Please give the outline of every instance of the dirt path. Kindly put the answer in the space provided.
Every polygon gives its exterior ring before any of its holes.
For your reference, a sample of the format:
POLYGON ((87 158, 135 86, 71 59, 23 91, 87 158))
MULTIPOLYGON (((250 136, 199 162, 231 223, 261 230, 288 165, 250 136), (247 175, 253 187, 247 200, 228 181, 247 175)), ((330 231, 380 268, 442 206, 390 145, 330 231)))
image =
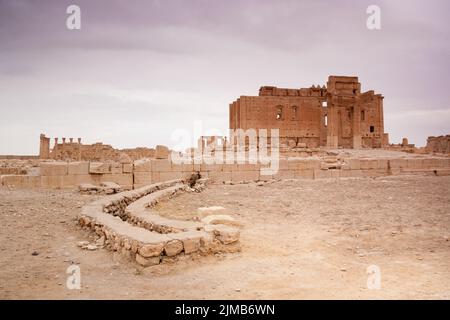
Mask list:
POLYGON ((95 199, 91 196, 83 196, 71 191, 0 190, 0 299, 29 298, 71 299, 75 298, 220 299, 254 299, 353 298, 450 299, 450 177, 403 176, 373 179, 286 181, 260 186, 255 184, 211 186, 200 194, 184 194, 158 206, 157 210, 163 215, 186 219, 199 215, 197 207, 224 206, 226 214, 232 215, 244 224, 241 232, 242 252, 237 254, 219 255, 152 267, 143 271, 106 250, 86 251, 77 247, 77 241, 90 240, 91 235, 77 227, 75 218, 83 204, 95 199), (74 262, 81 267, 82 290, 67 290, 66 285, 66 268, 74 262), (369 290, 366 283, 368 277, 366 270, 369 265, 379 266, 381 274, 381 290, 369 290))

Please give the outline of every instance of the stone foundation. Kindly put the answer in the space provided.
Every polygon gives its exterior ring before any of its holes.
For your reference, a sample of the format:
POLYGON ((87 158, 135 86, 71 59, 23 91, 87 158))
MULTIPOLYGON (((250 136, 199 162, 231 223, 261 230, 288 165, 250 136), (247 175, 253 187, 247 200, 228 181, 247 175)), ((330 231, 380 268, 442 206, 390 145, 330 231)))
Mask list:
POLYGON ((106 197, 83 207, 79 220, 80 225, 93 231, 105 239, 106 248, 121 253, 144 267, 158 264, 167 259, 175 259, 181 255, 199 254, 203 255, 220 252, 234 252, 240 250, 239 238, 240 234, 237 228, 219 224, 208 224, 203 222, 185 221, 164 218, 158 215, 151 209, 157 202, 171 197, 186 190, 187 186, 179 179, 165 182, 153 184, 133 190, 106 197))

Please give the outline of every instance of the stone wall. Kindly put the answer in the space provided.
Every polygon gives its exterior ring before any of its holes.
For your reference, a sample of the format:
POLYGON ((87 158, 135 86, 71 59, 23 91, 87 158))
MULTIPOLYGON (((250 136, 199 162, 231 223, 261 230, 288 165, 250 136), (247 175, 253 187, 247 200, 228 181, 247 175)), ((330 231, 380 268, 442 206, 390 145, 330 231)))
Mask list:
POLYGON ((402 174, 417 174, 446 175, 450 173, 450 157, 430 157, 423 156, 414 158, 410 157, 400 158, 349 158, 333 156, 297 158, 280 158, 278 173, 271 175, 263 175, 260 170, 266 166, 259 164, 176 164, 167 159, 143 159, 130 163, 98 162, 41 162, 40 167, 40 173, 36 175, 21 175, 7 174, 0 177, 1 185, 20 188, 75 188, 82 183, 97 185, 103 182, 114 182, 126 189, 134 189, 155 183, 178 179, 188 179, 194 172, 199 172, 203 178, 207 178, 214 183, 236 183, 261 180, 284 179, 312 179, 358 177, 372 177, 402 174))

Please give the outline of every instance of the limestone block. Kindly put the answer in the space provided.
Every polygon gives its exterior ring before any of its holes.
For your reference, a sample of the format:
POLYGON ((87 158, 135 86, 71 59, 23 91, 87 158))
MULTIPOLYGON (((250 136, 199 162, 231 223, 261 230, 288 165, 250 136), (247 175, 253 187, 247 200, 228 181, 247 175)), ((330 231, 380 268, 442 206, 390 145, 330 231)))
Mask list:
POLYGON ((139 254, 143 257, 146 258, 160 256, 163 251, 164 247, 164 243, 157 243, 155 244, 146 244, 142 246, 138 249, 139 254))
POLYGON ((160 176, 160 172, 154 171, 150 173, 152 174, 151 175, 152 183, 161 182, 160 176))
POLYGON ((162 171, 164 172, 159 172, 159 180, 162 181, 167 181, 179 179, 182 179, 182 173, 180 172, 166 172, 162 171))
POLYGON ((134 172, 134 183, 140 185, 148 185, 153 183, 152 177, 152 173, 150 172, 134 172))
POLYGON ((68 173, 68 163, 66 162, 43 162, 41 163, 40 164, 40 170, 41 176, 58 176, 67 175, 68 173))
POLYGON ((443 159, 439 159, 439 168, 446 168, 450 167, 450 159, 446 159, 442 158, 443 159))
POLYGON ((133 174, 129 173, 127 174, 105 174, 100 177, 100 183, 103 182, 113 182, 121 186, 132 186, 133 184, 133 174))
POLYGON ((222 166, 222 171, 226 172, 239 171, 238 168, 238 164, 235 163, 231 164, 224 163, 222 166))
POLYGON ((377 165, 378 169, 383 169, 387 170, 388 168, 388 160, 386 159, 378 159, 377 161, 378 167, 377 165))
POLYGON ((201 244, 200 243, 201 239, 199 236, 198 238, 194 238, 186 239, 182 240, 183 245, 185 254, 189 254, 195 252, 197 252, 199 249, 201 244))
POLYGON ((201 164, 200 167, 200 171, 212 171, 219 172, 223 171, 223 164, 201 164))
POLYGON ((167 256, 174 256, 180 253, 183 249, 183 245, 182 241, 178 240, 171 240, 166 243, 164 247, 164 251, 167 256))
POLYGON ((109 163, 97 162, 90 162, 89 167, 89 173, 94 174, 103 174, 110 173, 110 169, 111 165, 109 163))
POLYGON ((167 172, 171 171, 171 163, 169 159, 152 159, 151 161, 152 171, 167 171, 167 172))
POLYGON ((62 176, 61 187, 64 188, 73 188, 85 183, 87 184, 91 184, 96 185, 100 184, 100 175, 95 175, 85 174, 83 175, 79 174, 81 175, 72 175, 62 176))
POLYGON ((110 173, 115 174, 121 174, 122 172, 122 164, 120 163, 111 163, 110 169, 110 173))
POLYGON ((89 174, 89 163, 88 161, 85 161, 81 162, 69 162, 68 165, 68 175, 85 175, 89 174))
POLYGON ((407 160, 405 159, 390 159, 389 161, 389 165, 391 169, 402 169, 407 168, 407 160))
POLYGON ((357 170, 361 169, 360 163, 360 159, 347 159, 345 160, 349 165, 351 170, 357 170))
POLYGON ((240 236, 240 234, 239 229, 228 226, 222 225, 218 224, 220 225, 206 225, 204 228, 206 232, 211 232, 214 234, 215 238, 219 240, 222 244, 230 244, 238 241, 240 236))
POLYGON ((159 264, 160 262, 160 257, 154 257, 148 258, 142 257, 139 253, 138 255, 137 253, 135 258, 137 263, 142 266, 145 267, 147 267, 159 264))
POLYGON ((237 171, 259 171, 260 169, 260 164, 252 164, 247 163, 243 164, 238 164, 237 167, 237 171))
POLYGON ((308 165, 307 163, 307 169, 320 169, 320 165, 321 161, 317 159, 308 159, 307 161, 308 165))
POLYGON ((278 170, 278 172, 277 173, 272 175, 272 178, 275 179, 294 179, 295 177, 295 172, 294 170, 290 170, 284 169, 286 170, 278 170))
POLYGON ((294 173, 294 178, 299 179, 314 179, 314 170, 312 169, 304 169, 300 170, 295 170, 294 173))
POLYGON ((63 176, 41 176, 41 185, 43 188, 58 189, 62 188, 63 186, 63 176))
POLYGON ((288 170, 289 168, 289 161, 286 159, 279 159, 279 170, 288 170))
POLYGON ((150 159, 139 159, 141 160, 136 160, 134 163, 134 172, 151 172, 152 170, 152 160, 150 159))
POLYGON ((436 175, 439 176, 446 176, 450 175, 450 169, 437 169, 436 171, 436 175))
POLYGON ((377 169, 378 167, 378 161, 373 159, 360 159, 360 169, 364 170, 377 169))
POLYGON ((133 171, 133 164, 129 163, 126 163, 122 164, 122 172, 125 173, 132 173, 133 171))
POLYGON ((407 165, 407 169, 420 169, 421 167, 421 163, 420 163, 416 160, 422 160, 420 159, 408 159, 406 160, 407 165))
POLYGON ((169 157, 169 148, 166 146, 161 145, 157 145, 155 149, 155 158, 158 159, 168 159, 169 157))
POLYGON ((0 179, 1 180, 0 185, 1 185, 14 188, 38 188, 42 185, 40 185, 41 181, 41 177, 40 176, 18 175, 3 175, 0 179))

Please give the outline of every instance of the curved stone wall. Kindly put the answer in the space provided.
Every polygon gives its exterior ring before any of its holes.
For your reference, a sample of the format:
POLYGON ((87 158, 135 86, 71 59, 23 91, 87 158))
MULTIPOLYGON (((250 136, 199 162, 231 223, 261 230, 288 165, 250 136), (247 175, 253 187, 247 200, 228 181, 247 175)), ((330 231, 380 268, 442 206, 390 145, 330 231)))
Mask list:
POLYGON ((239 238, 240 234, 238 229, 230 226, 218 224, 208 224, 203 222, 187 221, 169 219, 159 216, 152 208, 155 204, 164 199, 170 198, 186 190, 187 186, 180 180, 173 180, 146 186, 133 190, 105 197, 83 207, 79 220, 79 225, 92 230, 105 239, 106 247, 111 250, 120 252, 145 267, 161 263, 164 259, 176 257, 183 254, 206 254, 218 252, 232 252, 240 250, 239 238))

